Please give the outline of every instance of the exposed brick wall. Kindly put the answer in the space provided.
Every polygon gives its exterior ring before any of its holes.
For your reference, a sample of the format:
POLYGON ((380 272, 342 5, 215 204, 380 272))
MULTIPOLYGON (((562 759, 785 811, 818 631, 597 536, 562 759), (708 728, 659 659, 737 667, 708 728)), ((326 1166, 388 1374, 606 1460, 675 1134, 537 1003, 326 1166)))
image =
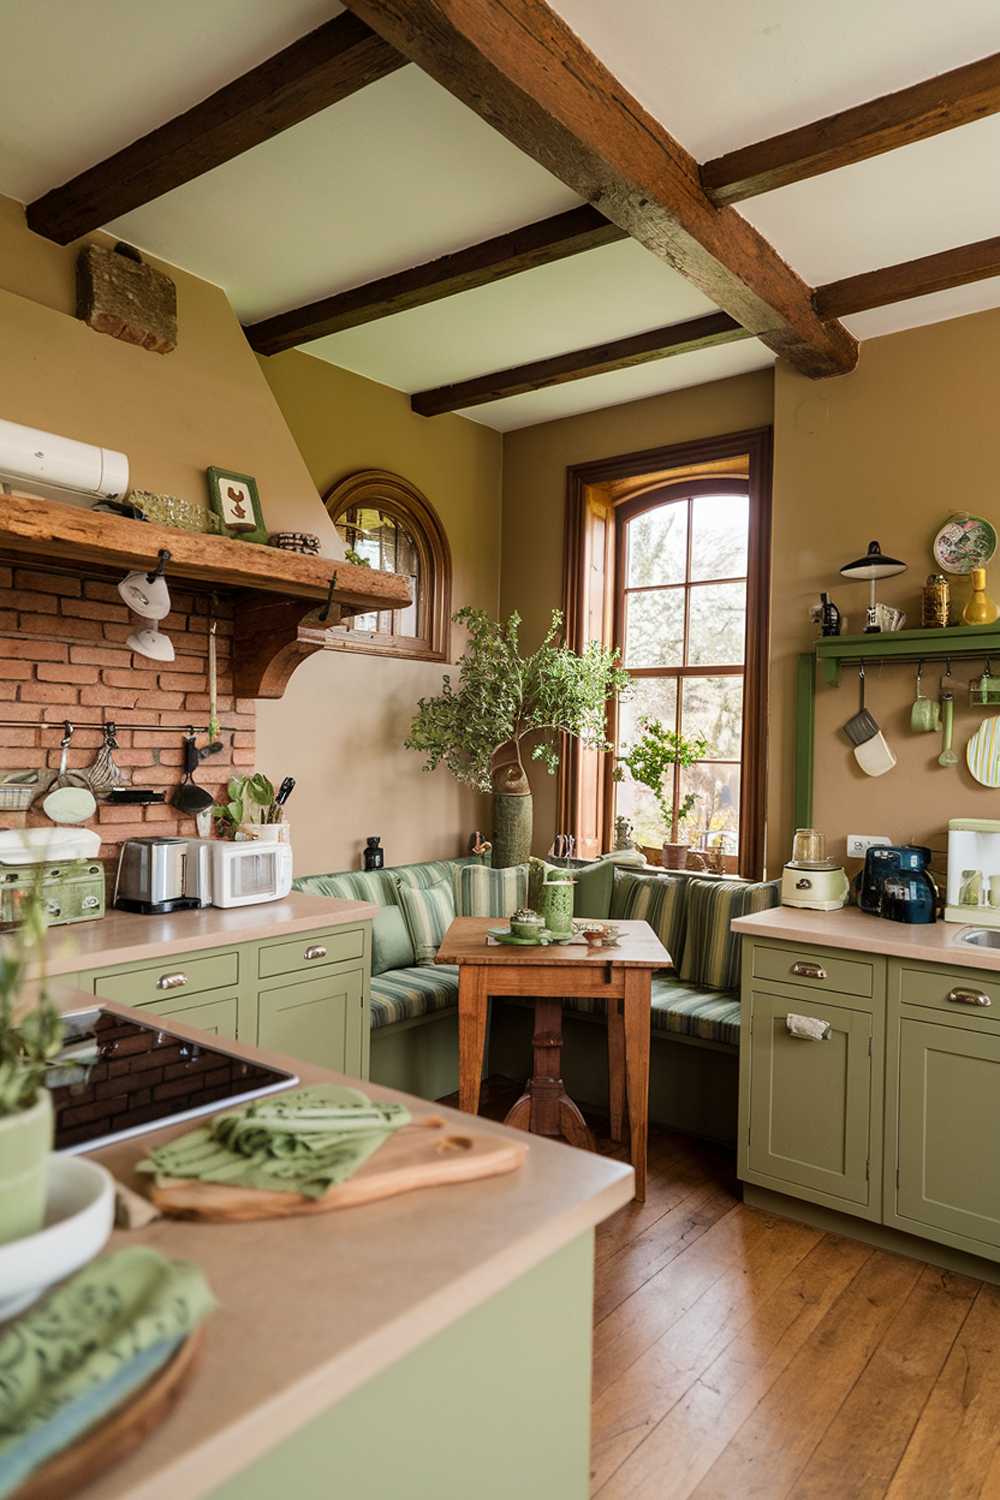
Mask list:
MULTIPOLYGON (((176 732, 131 730, 130 724, 206 724, 209 706, 207 670, 208 595, 171 585, 172 612, 160 625, 175 645, 176 661, 161 664, 132 653, 124 643, 138 623, 120 599, 114 580, 75 570, 45 571, 16 564, 0 565, 0 720, 17 720, 19 727, 0 729, 0 770, 58 768, 63 720, 76 725, 68 760, 71 769, 91 765, 104 738, 97 725, 113 720, 119 728, 116 761, 129 783, 166 790, 167 798, 182 778, 182 736, 176 732)), ((235 768, 246 772, 255 761, 255 701, 234 698, 232 671, 232 604, 222 597, 217 606, 218 707, 225 750, 201 763, 195 779, 216 796, 235 768)), ((100 801, 92 824, 102 832, 102 858, 116 858, 119 844, 128 837, 167 834, 196 835, 195 820, 183 817, 168 804, 112 808, 100 801)), ((43 813, 33 808, 27 814, 0 811, 0 827, 49 825, 43 813)))

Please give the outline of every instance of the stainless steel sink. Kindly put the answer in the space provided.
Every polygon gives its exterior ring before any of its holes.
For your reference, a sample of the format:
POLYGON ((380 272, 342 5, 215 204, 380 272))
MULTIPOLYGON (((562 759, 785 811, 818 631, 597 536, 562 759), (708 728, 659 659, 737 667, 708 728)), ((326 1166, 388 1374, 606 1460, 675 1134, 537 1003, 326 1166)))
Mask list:
POLYGON ((994 949, 1000 949, 1000 929, 991 929, 972 929, 962 932, 958 941, 969 945, 994 949))

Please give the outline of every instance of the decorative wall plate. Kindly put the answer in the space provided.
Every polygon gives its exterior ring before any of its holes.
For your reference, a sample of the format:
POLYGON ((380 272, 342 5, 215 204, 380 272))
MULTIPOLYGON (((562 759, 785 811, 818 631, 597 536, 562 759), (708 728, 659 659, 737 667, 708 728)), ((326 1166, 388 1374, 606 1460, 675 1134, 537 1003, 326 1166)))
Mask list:
POLYGON ((1000 787, 1000 716, 983 719, 979 728, 970 738, 966 747, 966 760, 969 771, 980 784, 992 788, 1000 787))
POLYGON ((958 512, 951 515, 935 536, 932 547, 935 560, 942 571, 954 575, 967 575, 973 568, 988 566, 997 550, 998 540, 997 533, 991 522, 967 512, 958 512))

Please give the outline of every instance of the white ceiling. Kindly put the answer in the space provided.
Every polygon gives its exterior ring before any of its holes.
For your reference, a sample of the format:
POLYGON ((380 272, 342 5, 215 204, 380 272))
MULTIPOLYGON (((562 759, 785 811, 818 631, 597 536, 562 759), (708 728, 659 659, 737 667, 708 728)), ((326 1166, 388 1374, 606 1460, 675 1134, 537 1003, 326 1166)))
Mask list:
MULTIPOLYGON (((142 248, 222 285, 246 322, 372 279, 572 206, 577 197, 411 66, 108 227, 142 248)), ((998 0, 838 0, 710 0, 684 7, 648 0, 551 0, 570 24, 698 160, 1000 50, 998 0)), ((70 7, 64 0, 0 0, 0 192, 28 201, 175 114, 343 8, 329 0, 174 0, 166 7, 105 0, 70 7)), ((309 352, 409 393, 697 315, 710 307, 704 297, 632 242, 608 247, 308 345, 309 352)), ((738 207, 812 285, 1000 233, 1000 118, 995 117, 864 163, 771 193, 738 207)), ((506 430, 766 366, 772 356, 755 340, 534 392, 470 410, 472 418, 506 430)), ((1000 305, 999 278, 845 319, 860 338, 1000 305)))

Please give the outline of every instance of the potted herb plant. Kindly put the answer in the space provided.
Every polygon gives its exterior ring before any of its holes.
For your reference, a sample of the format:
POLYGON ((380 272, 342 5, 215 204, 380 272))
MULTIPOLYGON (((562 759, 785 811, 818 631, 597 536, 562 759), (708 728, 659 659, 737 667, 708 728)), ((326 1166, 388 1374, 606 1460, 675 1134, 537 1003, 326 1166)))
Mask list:
POLYGON ((466 607, 452 617, 470 633, 456 683, 445 674, 440 695, 421 700, 404 746, 424 753, 428 772, 443 763, 458 780, 495 795, 494 867, 524 863, 532 849, 532 796, 524 758, 541 762, 550 775, 558 769, 560 741, 564 735, 579 739, 586 747, 609 752, 605 718, 607 700, 629 684, 628 675, 619 667, 617 655, 592 642, 579 654, 562 642, 563 613, 554 610, 544 640, 529 657, 522 654, 519 636, 521 618, 515 611, 506 622, 493 620, 486 612, 466 607))
POLYGON ((689 793, 673 812, 672 775, 669 791, 665 788, 665 779, 676 765, 685 769, 703 758, 708 748, 708 741, 702 736, 687 738, 666 727, 660 720, 644 715, 638 722, 640 737, 620 755, 613 775, 618 782, 624 779, 624 767, 628 770, 633 780, 651 790, 662 816, 664 828, 669 829, 669 840, 662 845, 662 862, 665 868, 683 869, 686 865, 689 844, 682 840, 683 828, 698 799, 696 793, 689 793))
POLYGON ((46 922, 40 892, 27 892, 21 903, 18 928, 6 940, 0 956, 0 1244, 38 1232, 44 1220, 48 1161, 53 1139, 52 1099, 45 1085, 46 1070, 61 1048, 63 1029, 61 1017, 47 995, 43 978, 39 980, 36 1003, 26 1008, 22 1004, 29 962, 42 948, 46 922))
POLYGON ((281 841, 285 836, 283 809, 271 780, 262 773, 256 772, 251 775, 237 775, 230 778, 226 790, 226 800, 212 809, 217 833, 220 837, 233 840, 240 836, 257 839, 266 838, 281 841))

